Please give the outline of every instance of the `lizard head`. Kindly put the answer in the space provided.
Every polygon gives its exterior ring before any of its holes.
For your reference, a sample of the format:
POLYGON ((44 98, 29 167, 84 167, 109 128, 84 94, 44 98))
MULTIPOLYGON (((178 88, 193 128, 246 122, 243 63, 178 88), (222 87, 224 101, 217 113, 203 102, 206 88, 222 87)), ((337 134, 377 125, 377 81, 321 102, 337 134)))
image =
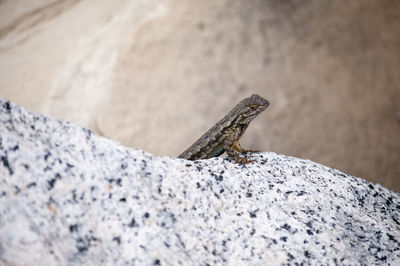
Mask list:
POLYGON ((233 111, 238 113, 236 113, 240 119, 239 123, 242 124, 247 124, 251 122, 257 115, 263 111, 269 106, 269 102, 265 99, 259 96, 260 95, 253 94, 252 96, 243 100, 238 104, 233 111))

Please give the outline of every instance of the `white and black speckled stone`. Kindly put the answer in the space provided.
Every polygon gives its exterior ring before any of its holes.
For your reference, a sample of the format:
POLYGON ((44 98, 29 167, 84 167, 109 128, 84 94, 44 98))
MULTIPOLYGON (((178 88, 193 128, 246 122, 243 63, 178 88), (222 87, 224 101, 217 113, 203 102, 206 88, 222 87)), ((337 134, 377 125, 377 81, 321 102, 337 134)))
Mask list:
POLYGON ((69 123, 35 114, 6 101, 0 102, 0 264, 13 265, 212 265, 220 264, 237 265, 257 265, 291 263, 345 265, 400 264, 400 194, 310 161, 269 153, 256 154, 257 164, 238 165, 221 158, 193 162, 165 157, 155 157, 141 151, 125 147, 113 141, 94 135, 89 131, 69 123))

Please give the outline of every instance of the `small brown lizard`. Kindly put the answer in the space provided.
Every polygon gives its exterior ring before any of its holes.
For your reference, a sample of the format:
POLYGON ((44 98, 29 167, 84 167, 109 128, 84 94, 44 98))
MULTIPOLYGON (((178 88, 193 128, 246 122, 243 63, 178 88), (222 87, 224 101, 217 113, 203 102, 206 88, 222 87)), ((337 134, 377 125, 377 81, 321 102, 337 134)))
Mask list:
POLYGON ((254 162, 246 157, 243 158, 239 156, 239 153, 253 152, 255 151, 242 149, 239 144, 239 140, 247 128, 249 124, 256 116, 267 108, 270 102, 255 94, 252 95, 252 96, 243 100, 239 103, 222 119, 210 129, 185 151, 177 157, 190 160, 205 159, 213 157, 217 157, 226 152, 228 156, 233 159, 238 163, 247 163, 254 162))

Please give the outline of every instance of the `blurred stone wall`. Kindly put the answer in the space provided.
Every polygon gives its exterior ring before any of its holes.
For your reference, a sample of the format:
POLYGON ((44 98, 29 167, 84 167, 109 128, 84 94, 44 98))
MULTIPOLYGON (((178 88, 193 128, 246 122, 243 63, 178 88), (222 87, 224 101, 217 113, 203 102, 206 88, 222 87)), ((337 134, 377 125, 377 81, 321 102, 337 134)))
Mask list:
POLYGON ((176 156, 221 118, 241 99, 257 92, 272 103, 249 127, 242 141, 242 146, 310 159, 400 191, 400 124, 395 117, 400 111, 400 2, 396 0, 311 1, 273 0, 166 1, 156 0, 116 1, 38 0, 32 1, 4 0, 0 2, 0 97, 11 100, 31 110, 75 122, 105 136, 158 155, 176 156))

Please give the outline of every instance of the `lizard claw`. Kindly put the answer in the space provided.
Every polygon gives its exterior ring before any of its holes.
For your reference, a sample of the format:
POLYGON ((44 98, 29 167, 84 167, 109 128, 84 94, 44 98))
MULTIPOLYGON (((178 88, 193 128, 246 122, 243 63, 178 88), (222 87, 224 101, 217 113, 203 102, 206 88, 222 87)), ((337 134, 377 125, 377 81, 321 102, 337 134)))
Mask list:
POLYGON ((257 161, 253 159, 248 159, 251 157, 239 157, 237 158, 233 158, 237 163, 242 164, 246 164, 251 163, 257 161))
POLYGON ((245 149, 244 148, 243 153, 249 153, 258 152, 262 152, 258 150, 249 150, 245 149))

